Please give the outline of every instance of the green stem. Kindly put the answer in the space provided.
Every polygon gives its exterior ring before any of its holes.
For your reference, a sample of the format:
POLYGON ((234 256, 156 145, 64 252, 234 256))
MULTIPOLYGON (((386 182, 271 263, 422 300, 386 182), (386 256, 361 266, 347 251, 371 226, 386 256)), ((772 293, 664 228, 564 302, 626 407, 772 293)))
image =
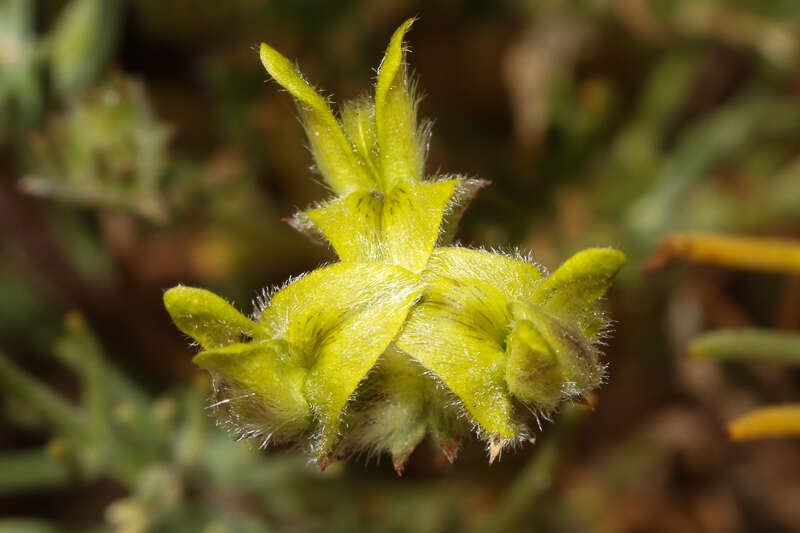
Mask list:
POLYGON ((41 383, 14 364, 4 353, 0 352, 0 383, 5 391, 20 398, 25 403, 34 407, 44 419, 58 429, 72 435, 83 435, 83 426, 76 410, 67 404, 65 400, 57 396, 41 383))
POLYGON ((800 365, 800 334, 771 330, 749 329, 739 330, 718 330, 700 336, 692 340, 688 349, 690 356, 704 359, 721 360, 766 361, 778 362, 793 365, 800 365))
POLYGON ((18 493, 22 491, 40 490, 46 488, 61 487, 67 485, 71 479, 71 473, 68 466, 43 450, 34 450, 0 455, 0 494, 18 493))

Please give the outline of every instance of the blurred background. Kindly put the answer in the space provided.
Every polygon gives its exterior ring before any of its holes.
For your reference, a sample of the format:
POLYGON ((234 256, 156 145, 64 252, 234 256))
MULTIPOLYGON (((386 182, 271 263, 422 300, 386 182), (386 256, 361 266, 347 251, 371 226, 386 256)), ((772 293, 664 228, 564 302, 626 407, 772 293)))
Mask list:
POLYGON ((644 265, 668 235, 690 231, 797 239, 800 235, 800 5, 794 0, 474 0, 210 1, 186 0, 0 0, 0 532, 110 531, 116 532, 399 531, 695 532, 800 531, 800 443, 796 438, 729 442, 725 423, 757 406, 800 401, 800 267, 771 273, 679 260, 645 273, 644 265), (280 220, 327 195, 314 173, 293 102, 265 74, 254 47, 263 40, 297 61, 308 78, 340 102, 368 91, 391 33, 407 16, 420 16, 408 37, 412 66, 426 95, 420 112, 435 121, 427 168, 492 180, 464 214, 458 240, 467 245, 529 250, 550 269, 581 247, 614 245, 630 258, 605 304, 617 325, 605 351, 610 373, 592 411, 571 405, 542 430, 537 443, 507 454, 490 468, 480 443, 466 443, 455 465, 421 445, 399 479, 387 459, 333 464, 324 475, 294 451, 257 449, 217 429, 206 406, 207 378, 190 364, 193 351, 161 306, 162 290, 179 283, 208 287, 246 310, 259 291, 334 258, 331 250, 311 243, 280 220), (708 331, 759 327, 743 355, 728 338, 686 353, 708 331))

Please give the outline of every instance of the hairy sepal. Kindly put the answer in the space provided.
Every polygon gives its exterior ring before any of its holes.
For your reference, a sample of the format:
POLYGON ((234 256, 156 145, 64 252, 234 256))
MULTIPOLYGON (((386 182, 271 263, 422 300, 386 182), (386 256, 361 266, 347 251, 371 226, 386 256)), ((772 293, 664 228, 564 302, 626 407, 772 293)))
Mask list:
POLYGON ((552 347, 529 320, 518 320, 506 342, 506 360, 505 379, 509 392, 523 403, 534 406, 538 412, 547 413, 554 410, 563 397, 562 386, 564 379, 561 367, 552 347))
POLYGON ((417 446, 428 433, 436 439, 443 435, 454 441, 460 433, 458 412, 449 400, 447 391, 435 382, 424 367, 390 344, 370 373, 369 378, 360 384, 354 400, 345 417, 348 433, 336 449, 337 459, 360 453, 372 456, 385 452, 390 455, 396 471, 401 474, 406 461, 417 446))
POLYGON ((370 173, 375 177, 380 174, 380 158, 375 119, 375 105, 371 98, 365 96, 343 104, 340 115, 343 130, 367 166, 370 173))
POLYGON ((487 440, 493 458, 505 446, 524 433, 524 427, 516 421, 514 406, 516 402, 526 405, 534 414, 548 416, 563 400, 585 396, 602 382, 604 369, 593 339, 602 325, 602 315, 595 310, 595 302, 605 291, 624 261, 624 255, 614 250, 599 249, 582 252, 564 263, 555 273, 546 277, 536 265, 527 260, 484 251, 459 248, 439 248, 434 251, 423 275, 427 287, 421 300, 410 313, 397 345, 433 372, 459 397, 487 440))
POLYGON ((310 431, 312 423, 312 411, 302 392, 307 370, 286 361, 286 343, 277 341, 265 341, 250 343, 238 343, 200 353, 192 361, 200 367, 210 372, 214 380, 214 386, 219 392, 226 389, 226 396, 217 400, 213 404, 224 423, 242 436, 263 437, 265 442, 295 442, 310 431))
POLYGON ((604 375, 604 366, 599 359, 599 350, 575 325, 566 324, 549 314, 542 307, 518 302, 511 302, 508 307, 517 323, 509 339, 510 349, 518 348, 515 357, 509 359, 506 369, 506 378, 511 394, 537 412, 546 415, 553 411, 562 400, 584 398, 601 383, 604 375), (552 365, 544 365, 546 355, 551 358, 552 365), (543 351, 542 345, 547 347, 548 351, 543 351))
POLYGON ((420 278, 403 269, 391 265, 373 264, 337 263, 314 271, 277 292, 263 311, 260 325, 274 337, 284 339, 288 345, 287 361, 307 370, 303 388, 304 395, 312 409, 316 425, 311 453, 318 459, 328 454, 339 437, 339 421, 348 402, 358 385, 397 334, 409 310, 423 289, 420 278))
POLYGON ((437 376, 460 400, 487 440, 498 437, 506 442, 518 437, 523 429, 513 419, 513 406, 505 385, 505 338, 512 318, 507 309, 507 301, 530 294, 532 287, 543 276, 536 266, 522 260, 482 251, 459 248, 441 248, 435 250, 423 275, 426 285, 422 299, 413 309, 397 342, 398 347, 412 356, 437 376))
POLYGON ((342 198, 337 198, 318 208, 304 212, 300 219, 309 221, 331 244, 342 261, 363 262, 381 262, 393 264, 415 272, 421 271, 439 239, 443 219, 460 185, 459 179, 452 178, 438 181, 420 182, 410 182, 397 185, 392 191, 384 195, 374 192, 356 192, 342 198))

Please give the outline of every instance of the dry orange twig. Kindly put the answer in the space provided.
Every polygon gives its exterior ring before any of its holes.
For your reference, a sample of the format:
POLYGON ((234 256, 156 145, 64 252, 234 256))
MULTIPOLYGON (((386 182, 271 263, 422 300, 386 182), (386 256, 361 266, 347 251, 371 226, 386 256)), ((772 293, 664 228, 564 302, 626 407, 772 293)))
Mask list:
POLYGON ((646 273, 662 268, 675 257, 695 262, 712 264, 731 268, 796 274, 800 274, 800 242, 787 239, 737 236, 696 233, 675 233, 666 237, 659 248, 643 266, 646 273))
POLYGON ((735 419, 728 424, 728 432, 731 440, 737 441, 771 437, 779 437, 800 436, 800 404, 787 404, 789 405, 765 407, 751 411, 735 419))

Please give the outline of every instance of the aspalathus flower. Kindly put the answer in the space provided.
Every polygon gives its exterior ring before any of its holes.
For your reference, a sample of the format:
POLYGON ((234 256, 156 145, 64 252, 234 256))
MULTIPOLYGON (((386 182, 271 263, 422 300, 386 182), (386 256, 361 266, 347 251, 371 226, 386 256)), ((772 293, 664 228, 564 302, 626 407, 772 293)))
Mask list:
POLYGON ((623 253, 609 248, 584 249, 550 274, 524 254, 507 255, 449 245, 462 209, 484 182, 457 176, 426 176, 424 168, 430 126, 417 120, 417 93, 407 71, 403 41, 411 19, 395 31, 380 67, 374 95, 345 103, 336 115, 327 101, 302 76, 294 64, 266 44, 261 44, 260 57, 268 73, 295 98, 318 170, 333 193, 329 199, 293 217, 293 226, 328 241, 340 260, 295 279, 259 302, 249 318, 219 297, 203 289, 178 286, 165 293, 165 304, 177 326, 203 348, 193 361, 211 373, 214 389, 213 404, 221 421, 242 437, 301 446, 322 466, 353 454, 389 452, 399 474, 408 456, 426 436, 453 461, 463 438, 471 432, 486 442, 491 463, 505 447, 528 440, 540 417, 548 418, 563 401, 582 399, 600 384, 605 373, 597 345, 608 324, 596 305, 625 261, 623 253))

